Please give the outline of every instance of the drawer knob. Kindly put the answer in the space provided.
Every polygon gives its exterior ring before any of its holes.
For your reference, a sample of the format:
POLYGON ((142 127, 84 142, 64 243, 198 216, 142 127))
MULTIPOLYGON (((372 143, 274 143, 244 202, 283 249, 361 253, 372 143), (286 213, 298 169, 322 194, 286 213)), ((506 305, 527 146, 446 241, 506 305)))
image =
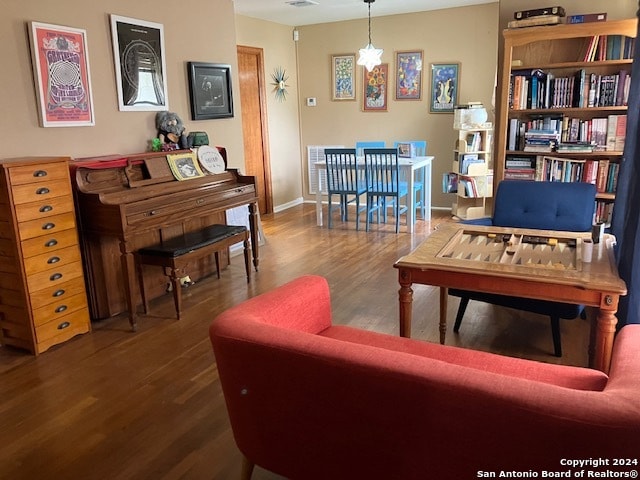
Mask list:
POLYGON ((51 247, 57 245, 58 243, 56 239, 52 239, 46 242, 45 242, 44 246, 47 247, 51 247))
POLYGON ((61 305, 55 309, 55 313, 60 313, 66 311, 68 307, 65 305, 61 305))
POLYGON ((60 323, 57 328, 61 330, 66 328, 70 326, 70 322, 66 321, 61 323, 60 323))
POLYGON ((53 207, 49 205, 45 205, 41 207, 40 207, 39 211, 42 213, 44 213, 49 212, 53 210, 53 207))
POLYGON ((50 276, 50 281, 55 281, 61 279, 63 275, 60 273, 56 273, 50 276))
POLYGON ((64 295, 65 291, 64 289, 58 289, 51 295, 54 297, 58 297, 64 295))
POLYGON ((42 195, 50 193, 50 191, 48 188, 44 187, 37 189, 36 192, 37 195, 42 195))
POLYGON ((60 261, 60 257, 55 256, 50 258, 47 261, 48 264, 54 264, 59 262, 60 261))
POLYGON ((55 228, 55 224, 50 222, 47 223, 42 226, 43 231, 44 230, 49 230, 55 228))
POLYGON ((33 174, 33 176, 38 178, 47 176, 47 172, 43 170, 36 170, 33 174))

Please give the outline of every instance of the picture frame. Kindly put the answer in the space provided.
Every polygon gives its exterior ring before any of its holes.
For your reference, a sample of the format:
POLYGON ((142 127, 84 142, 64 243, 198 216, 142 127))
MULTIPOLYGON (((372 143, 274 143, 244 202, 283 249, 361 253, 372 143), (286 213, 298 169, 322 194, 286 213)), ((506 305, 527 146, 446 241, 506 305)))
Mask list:
POLYGON ((387 111, 388 105, 388 63, 383 63, 373 68, 370 73, 363 66, 363 111, 387 111))
POLYGON ((168 154, 166 157, 170 168, 175 178, 180 181, 203 177, 204 173, 200 167, 195 152, 190 152, 188 153, 182 153, 168 154))
POLYGON ((332 101, 356 101, 356 57, 354 53, 348 54, 331 55, 332 94, 332 101))
POLYGON ((168 110, 168 101, 163 24, 111 14, 110 17, 119 110, 124 111, 163 111, 168 110), (140 62, 141 57, 145 62, 140 62))
POLYGON ((37 22, 30 22, 29 28, 32 61, 40 127, 61 127, 94 126, 95 123, 86 30, 37 22))
POLYGON ((192 120, 201 120, 232 117, 234 116, 230 65, 226 64, 199 62, 188 62, 188 79, 192 120))
POLYGON ((423 53, 422 49, 412 51, 400 51, 396 52, 396 57, 395 100, 420 100, 422 97, 422 83, 423 53))
POLYGON ((449 63, 431 63, 430 101, 429 109, 430 113, 454 113, 454 107, 457 103, 459 86, 460 63, 454 62, 449 63))

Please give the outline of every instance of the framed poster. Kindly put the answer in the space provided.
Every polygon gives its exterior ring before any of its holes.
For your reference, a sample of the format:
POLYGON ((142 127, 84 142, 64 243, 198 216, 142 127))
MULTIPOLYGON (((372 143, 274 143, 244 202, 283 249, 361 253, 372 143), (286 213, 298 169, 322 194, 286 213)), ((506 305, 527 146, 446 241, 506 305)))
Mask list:
POLYGON ((431 79, 430 104, 429 109, 430 113, 454 113, 454 107, 457 102, 459 83, 459 79, 460 63, 433 63, 431 66, 431 79))
POLYGON ((363 111, 387 111, 388 83, 388 64, 382 63, 369 72, 363 66, 363 111))
POLYGON ((119 108, 120 111, 159 111, 168 110, 164 40, 163 28, 161 24, 115 15, 110 15, 119 108))
POLYGON ((395 96, 396 100, 420 100, 422 89, 422 73, 423 51, 420 50, 416 51, 402 51, 396 52, 396 92, 395 96))
POLYGON ((233 117, 233 106, 230 65, 198 62, 188 62, 188 79, 190 96, 191 114, 192 120, 198 120, 233 117))
POLYGON ((29 30, 31 41, 32 62, 40 123, 42 127, 95 126, 93 103, 90 81, 90 74, 86 35, 85 30, 36 22, 31 22, 29 30))
POLYGON ((341 100, 356 100, 355 77, 355 67, 356 63, 355 54, 342 54, 340 55, 331 55, 332 87, 332 100, 336 101, 341 100))

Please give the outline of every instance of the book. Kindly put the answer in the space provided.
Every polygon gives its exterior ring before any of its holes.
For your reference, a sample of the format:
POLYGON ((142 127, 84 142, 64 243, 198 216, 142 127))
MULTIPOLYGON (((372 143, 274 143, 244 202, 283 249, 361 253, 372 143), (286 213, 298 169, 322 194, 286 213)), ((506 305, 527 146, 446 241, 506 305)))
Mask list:
POLYGON ((566 22, 564 23, 571 24, 584 23, 595 22, 599 22, 606 21, 607 17, 607 13, 590 13, 588 14, 582 14, 570 15, 566 17, 566 22))
POLYGON ((518 11, 514 12, 514 19, 517 20, 525 19, 533 17, 553 15, 564 17, 566 14, 564 8, 560 6, 554 6, 550 7, 545 7, 541 8, 518 11))
POLYGON ((510 29, 527 27, 549 25, 554 25, 562 23, 562 18, 558 15, 540 15, 542 16, 537 16, 526 18, 519 20, 513 20, 509 21, 507 27, 510 29))
POLYGON ((609 165, 610 161, 607 159, 598 160, 598 165, 596 185, 596 189, 598 193, 605 193, 606 191, 609 169, 609 165))
POLYGON ((624 151, 624 147, 626 138, 627 116, 626 113, 622 115, 618 115, 614 137, 614 151, 618 151, 620 152, 624 151))

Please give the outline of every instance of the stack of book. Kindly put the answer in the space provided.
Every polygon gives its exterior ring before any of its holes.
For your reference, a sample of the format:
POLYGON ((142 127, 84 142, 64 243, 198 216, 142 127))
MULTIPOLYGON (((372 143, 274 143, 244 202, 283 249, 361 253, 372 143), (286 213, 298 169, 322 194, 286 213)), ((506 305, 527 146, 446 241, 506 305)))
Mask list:
POLYGON ((559 140, 559 132, 555 130, 531 129, 525 132, 525 139, 524 152, 553 152, 559 140))

